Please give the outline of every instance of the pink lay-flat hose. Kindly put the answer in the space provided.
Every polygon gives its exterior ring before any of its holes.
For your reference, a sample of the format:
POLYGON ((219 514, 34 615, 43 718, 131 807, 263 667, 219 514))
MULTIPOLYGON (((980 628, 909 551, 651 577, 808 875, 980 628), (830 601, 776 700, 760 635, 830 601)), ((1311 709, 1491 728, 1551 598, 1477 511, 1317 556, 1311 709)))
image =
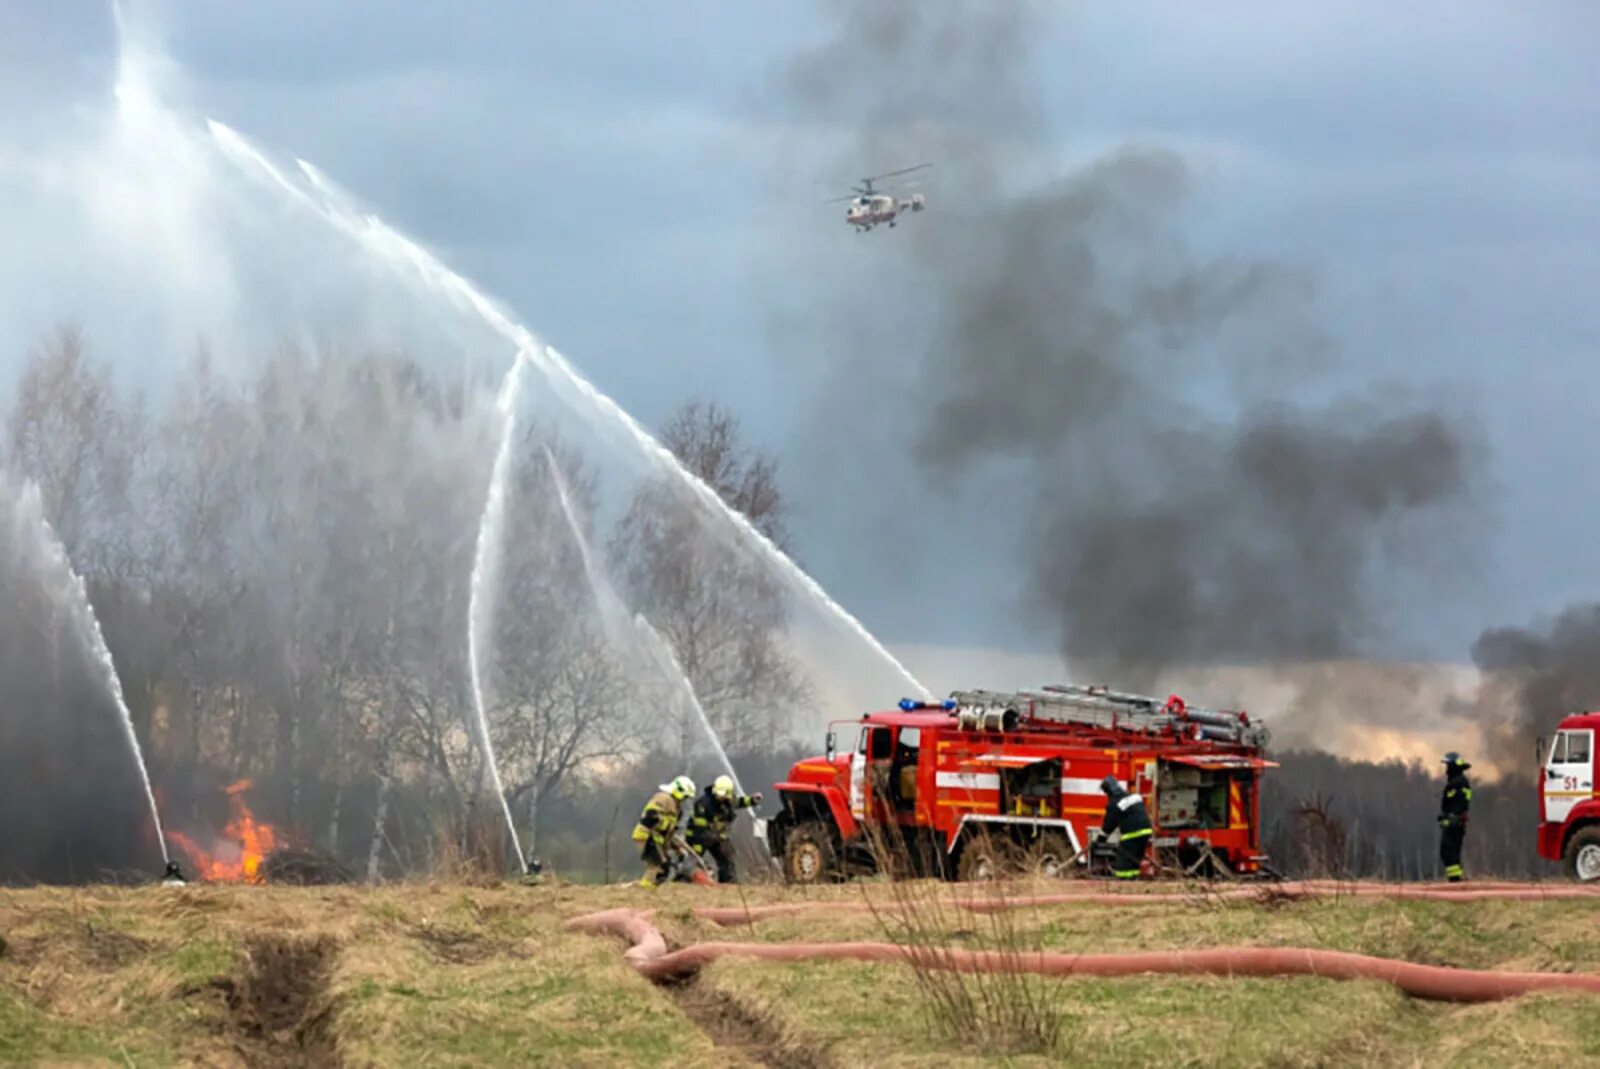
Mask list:
POLYGON ((622 937, 630 944, 624 958, 643 975, 658 982, 690 977, 708 964, 725 956, 784 961, 844 960, 913 963, 927 967, 963 971, 1011 971, 1053 976, 1209 975, 1223 977, 1270 977, 1309 976, 1343 980, 1376 980, 1390 983, 1416 998, 1457 1002, 1493 1001, 1539 991, 1580 991, 1600 995, 1600 975, 1469 970, 1399 961, 1346 952, 1304 948, 1216 948, 1203 950, 1149 951, 1108 954, 1074 954, 1055 952, 1003 952, 909 947, 876 942, 777 944, 708 941, 672 952, 646 912, 621 908, 574 918, 567 923, 568 929, 622 937))

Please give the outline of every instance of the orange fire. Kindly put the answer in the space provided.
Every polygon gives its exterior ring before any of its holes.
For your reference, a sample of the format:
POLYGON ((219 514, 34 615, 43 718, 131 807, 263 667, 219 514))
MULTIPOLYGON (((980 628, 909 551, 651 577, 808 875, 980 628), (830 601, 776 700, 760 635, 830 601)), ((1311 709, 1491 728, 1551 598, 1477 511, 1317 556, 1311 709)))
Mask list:
POLYGON ((224 831, 225 838, 218 840, 213 851, 208 852, 187 835, 174 831, 168 833, 169 839, 187 855, 198 877, 207 881, 261 883, 263 878, 259 870, 264 859, 278 847, 277 831, 269 824, 257 821, 244 799, 244 793, 251 788, 252 782, 245 778, 226 788, 229 799, 231 817, 224 831))

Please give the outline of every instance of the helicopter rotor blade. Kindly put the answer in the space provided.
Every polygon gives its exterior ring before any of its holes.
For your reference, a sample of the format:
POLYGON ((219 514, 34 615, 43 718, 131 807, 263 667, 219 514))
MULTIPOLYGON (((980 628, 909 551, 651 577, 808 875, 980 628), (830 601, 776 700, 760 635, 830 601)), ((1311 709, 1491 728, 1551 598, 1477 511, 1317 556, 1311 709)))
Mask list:
POLYGON ((923 163, 915 166, 889 172, 873 176, 869 179, 864 179, 864 181, 876 181, 910 173, 927 168, 931 168, 932 163, 923 163))

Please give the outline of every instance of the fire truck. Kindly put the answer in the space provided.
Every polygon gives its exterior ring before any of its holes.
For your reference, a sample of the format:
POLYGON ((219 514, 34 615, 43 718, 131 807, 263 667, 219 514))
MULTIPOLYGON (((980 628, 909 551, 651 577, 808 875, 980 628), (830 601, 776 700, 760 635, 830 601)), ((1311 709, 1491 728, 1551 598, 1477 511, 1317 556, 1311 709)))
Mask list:
POLYGON ((1567 876, 1585 882, 1600 881, 1600 777, 1597 773, 1596 735, 1600 733, 1600 711, 1566 716, 1549 745, 1540 786, 1540 824, 1538 834, 1538 853, 1544 859, 1563 862, 1567 876))
POLYGON ((1153 851, 1162 864, 1192 874, 1261 875, 1269 871, 1260 836, 1260 776, 1275 764, 1263 758, 1268 730, 1245 713, 1192 707, 1176 696, 1163 699, 1086 686, 1066 685, 1014 692, 955 691, 946 702, 901 701, 898 708, 829 724, 825 755, 799 761, 776 787, 783 809, 769 824, 769 842, 790 883, 812 883, 894 868, 911 875, 973 880, 1014 873, 1061 876, 1092 872, 1110 847, 1099 835, 1106 800, 1100 782, 1110 774, 1143 797, 1154 826, 1153 851), (839 732, 854 728, 853 750, 838 753, 839 732))

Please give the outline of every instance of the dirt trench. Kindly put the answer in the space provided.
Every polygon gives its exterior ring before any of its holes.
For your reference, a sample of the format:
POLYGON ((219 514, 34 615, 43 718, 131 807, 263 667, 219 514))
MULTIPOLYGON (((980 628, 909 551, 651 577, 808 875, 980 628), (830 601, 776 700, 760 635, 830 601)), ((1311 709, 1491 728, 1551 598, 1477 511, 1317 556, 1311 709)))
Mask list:
POLYGON ((663 985, 663 989, 674 998, 680 1010, 711 1039, 716 1047, 751 1064, 769 1069, 832 1069, 834 1062, 825 1052, 790 1034, 771 1012, 749 1005, 700 977, 678 983, 663 985))
POLYGON ((225 1030, 245 1064, 266 1069, 338 1067, 339 1059, 331 1028, 334 1007, 328 988, 339 947, 330 937, 300 937, 264 934, 247 939, 244 966, 236 976, 219 978, 213 985, 222 992, 227 1012, 225 1030))

